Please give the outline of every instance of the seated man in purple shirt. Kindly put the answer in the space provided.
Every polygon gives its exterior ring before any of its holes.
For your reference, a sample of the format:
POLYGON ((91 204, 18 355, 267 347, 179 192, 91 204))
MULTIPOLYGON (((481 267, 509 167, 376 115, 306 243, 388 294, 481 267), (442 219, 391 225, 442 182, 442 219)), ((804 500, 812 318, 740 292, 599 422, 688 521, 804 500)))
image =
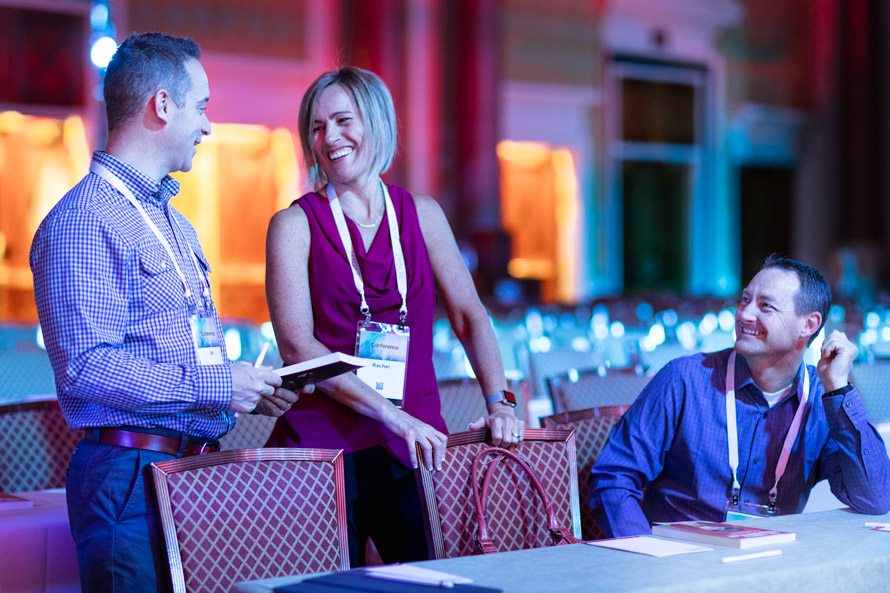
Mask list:
POLYGON ((860 396, 848 380, 857 349, 842 332, 832 332, 824 341, 816 368, 803 364, 805 350, 822 328, 831 303, 830 289, 819 272, 805 264, 773 254, 743 292, 736 314, 736 341, 733 350, 676 358, 658 373, 619 422, 591 472, 591 505, 602 528, 609 538, 650 533, 650 523, 689 520, 724 521, 727 510, 767 515, 801 513, 814 483, 828 478, 833 493, 845 504, 864 514, 882 514, 890 511, 890 464, 883 441, 869 421, 860 396))

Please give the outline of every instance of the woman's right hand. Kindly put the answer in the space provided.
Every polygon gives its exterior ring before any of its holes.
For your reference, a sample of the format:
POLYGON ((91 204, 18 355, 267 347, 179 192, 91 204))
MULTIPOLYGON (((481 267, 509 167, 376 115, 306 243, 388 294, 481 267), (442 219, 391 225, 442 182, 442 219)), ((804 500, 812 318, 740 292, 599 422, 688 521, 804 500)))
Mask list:
POLYGON ((447 441, 447 436, 436 429, 398 408, 393 407, 391 412, 383 421, 385 426, 396 435, 404 439, 407 445, 413 469, 418 469, 417 450, 415 444, 419 444, 423 452, 425 466, 431 471, 441 469, 445 453, 447 441))

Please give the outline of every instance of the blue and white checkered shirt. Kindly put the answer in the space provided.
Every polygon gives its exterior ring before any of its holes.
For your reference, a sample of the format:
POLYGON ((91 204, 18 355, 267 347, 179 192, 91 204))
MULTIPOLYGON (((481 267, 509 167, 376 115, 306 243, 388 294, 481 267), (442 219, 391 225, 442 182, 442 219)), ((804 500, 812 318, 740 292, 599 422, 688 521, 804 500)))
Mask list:
MULTIPOLYGON (((192 339, 189 308, 185 299, 183 285, 166 251, 133 205, 117 190, 95 174, 88 174, 58 202, 41 224, 31 245, 30 264, 34 279, 35 299, 46 345, 55 375, 59 404, 71 428, 128 426, 169 429, 201 437, 219 437, 235 422, 228 410, 231 402, 232 376, 228 364, 200 366, 192 339)), ((203 301, 201 280, 187 249, 196 254, 206 282, 210 269, 192 225, 168 203, 179 192, 179 183, 167 175, 160 185, 143 173, 105 153, 95 152, 92 158, 120 178, 140 202, 173 249, 203 317, 212 317, 221 338, 222 330, 212 300, 203 301)))
MULTIPOLYGON (((658 372, 618 423, 591 471, 591 502, 598 524, 611 537, 650 533, 650 522, 697 520, 722 521, 733 484, 729 465, 725 397, 725 378, 730 350, 677 358, 658 372)), ((778 513, 785 514, 802 512, 814 483, 827 478, 833 493, 845 504, 864 514, 884 514, 890 507, 890 461, 881 437, 870 423, 857 390, 824 396, 824 387, 810 365, 809 410, 804 414, 802 427, 792 449, 785 472, 778 485, 778 513)), ((736 357, 736 399, 739 452, 738 472, 741 503, 766 504, 783 444, 799 401, 796 391, 771 408, 753 381, 743 356, 736 357)))

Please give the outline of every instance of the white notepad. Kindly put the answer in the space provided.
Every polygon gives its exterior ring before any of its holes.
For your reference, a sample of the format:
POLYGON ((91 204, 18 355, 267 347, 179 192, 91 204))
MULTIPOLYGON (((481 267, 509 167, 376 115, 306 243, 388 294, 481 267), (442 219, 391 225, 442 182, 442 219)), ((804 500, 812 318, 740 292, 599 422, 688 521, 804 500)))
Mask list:
POLYGON ((371 577, 389 580, 419 584, 450 587, 456 584, 471 583, 471 579, 443 572, 405 564, 377 566, 366 568, 366 574, 371 577))
POLYGON ((589 545, 625 551, 657 557, 664 557, 683 554, 712 551, 712 548, 683 542, 665 540, 650 536, 633 536, 621 538, 584 542, 589 545))

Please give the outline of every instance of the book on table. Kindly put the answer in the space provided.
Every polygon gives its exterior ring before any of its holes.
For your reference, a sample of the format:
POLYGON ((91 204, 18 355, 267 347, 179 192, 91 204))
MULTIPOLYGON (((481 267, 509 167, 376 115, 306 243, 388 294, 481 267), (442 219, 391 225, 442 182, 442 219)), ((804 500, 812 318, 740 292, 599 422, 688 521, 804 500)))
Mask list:
POLYGON ((28 499, 4 492, 0 492, 0 510, 15 510, 33 508, 34 504, 32 500, 28 499))
POLYGON ((657 523, 653 525, 652 530, 653 535, 674 539, 745 549, 794 541, 796 537, 795 533, 726 523, 703 521, 688 521, 671 523, 657 523))
POLYGON ((277 369, 273 371, 283 378, 283 387, 293 391, 297 391, 307 384, 319 382, 347 372, 370 365, 373 361, 369 359, 361 358, 338 352, 333 352, 326 355, 277 369))

